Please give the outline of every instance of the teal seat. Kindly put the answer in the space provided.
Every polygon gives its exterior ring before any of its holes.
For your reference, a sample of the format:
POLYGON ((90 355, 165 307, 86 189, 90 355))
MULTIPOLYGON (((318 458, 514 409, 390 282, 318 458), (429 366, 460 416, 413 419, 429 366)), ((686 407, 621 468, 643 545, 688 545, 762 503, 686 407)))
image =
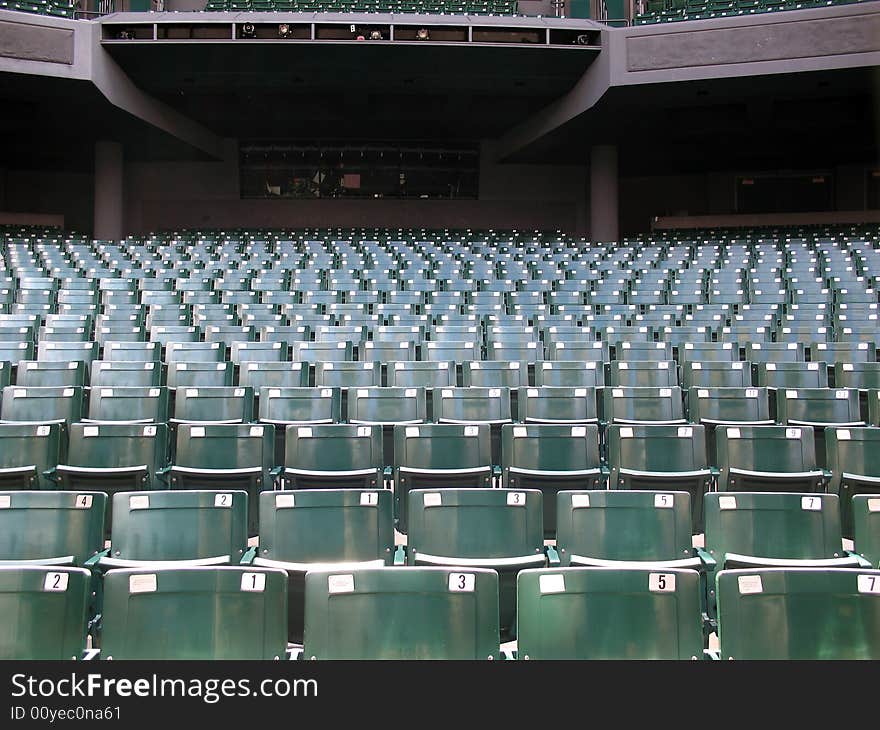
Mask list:
POLYGON ((558 660, 638 659, 683 660, 701 659, 703 655, 703 634, 700 605, 700 581, 697 571, 684 569, 592 568, 565 568, 529 569, 520 572, 517 579, 517 659, 529 660, 553 659, 558 660))
POLYGON ((468 566, 451 568, 424 567, 310 571, 306 576, 303 656, 307 659, 500 659, 498 575, 495 571, 468 566))
POLYGON ((2 400, 0 400, 0 418, 6 423, 38 423, 43 424, 60 423, 66 426, 81 419, 83 412, 83 387, 32 387, 6 386, 2 391, 2 400))
POLYGON ((388 387, 397 387, 410 388, 414 387, 429 388, 454 387, 456 383, 456 371, 455 362, 443 361, 421 362, 395 361, 386 363, 386 378, 388 387))
POLYGON ((826 475, 817 465, 812 427, 758 426, 719 426, 716 430, 716 457, 714 462, 718 469, 717 486, 719 491, 761 491, 814 492, 823 491, 827 481, 826 475))
MULTIPOLYGON (((305 574, 310 570, 325 568, 340 569, 347 566, 358 568, 391 565, 394 559, 393 502, 391 491, 379 488, 372 490, 350 489, 317 489, 261 493, 260 498, 260 532, 259 547, 251 549, 243 562, 259 566, 283 569, 288 574, 288 642, 303 643, 305 574)), ((342 425, 321 428, 348 428, 342 425)))
POLYGON ((325 489, 329 488, 350 489, 381 489, 383 485, 383 473, 384 465, 382 427, 377 425, 365 426, 342 424, 322 425, 292 426, 285 430, 285 465, 281 475, 285 489, 325 489))
POLYGON ((672 344, 664 342, 616 341, 615 346, 616 361, 659 361, 668 362, 673 360, 672 344))
POLYGON ((422 424, 427 419, 426 392, 424 388, 373 387, 352 389, 348 395, 347 419, 349 423, 363 425, 422 424))
POLYGON ((90 390, 89 407, 89 417, 82 420, 89 423, 104 423, 108 422, 129 423, 163 423, 168 420, 169 408, 168 388, 162 387, 147 388, 133 387, 94 387, 90 390))
POLYGON ((546 345, 546 359, 551 361, 606 362, 610 361, 609 347, 607 342, 594 341, 596 342, 551 342, 546 345))
POLYGON ((407 563, 411 566, 451 566, 489 568, 499 572, 499 603, 501 636, 515 637, 516 593, 516 574, 526 567, 545 567, 547 563, 543 539, 542 494, 536 490, 474 489, 447 489, 425 490, 418 489, 410 491, 408 503, 407 563))
POLYGON ((603 420, 608 423, 627 423, 631 424, 646 423, 667 424, 684 423, 681 391, 679 387, 663 388, 639 387, 605 387, 603 394, 603 420))
POLYGON ((632 360, 630 361, 614 361, 610 363, 610 371, 608 381, 608 386, 643 387, 662 387, 678 385, 678 371, 673 360, 632 360))
POLYGON ((782 388, 823 388, 828 386, 827 366, 821 362, 768 362, 757 364, 756 369, 756 382, 759 387, 782 388))
POLYGON ((105 517, 108 496, 104 492, 84 491, 22 491, 0 492, 0 565, 8 563, 28 563, 59 566, 83 566, 85 562, 104 549, 105 517))
POLYGON ((772 362, 776 363, 789 362, 805 362, 805 349, 803 343, 785 342, 756 342, 750 341, 745 344, 745 359, 755 364, 772 362))
POLYGON ((319 362, 315 364, 315 387, 324 387, 346 388, 351 387, 377 387, 382 385, 382 363, 378 361, 366 361, 364 362, 319 362))
POLYGON ((0 423, 0 489, 8 490, 13 489, 31 490, 44 488, 49 489, 54 487, 50 479, 51 473, 63 457, 62 447, 66 445, 66 440, 62 440, 62 428, 60 424, 8 424, 0 423))
POLYGON ((752 386, 752 375, 750 363, 741 362, 683 361, 681 365, 681 386, 686 392, 692 387, 713 388, 744 388, 752 386))
POLYGON ((276 472, 274 462, 275 430, 272 424, 180 424, 177 429, 174 462, 170 469, 170 484, 173 489, 186 489, 243 490, 249 495, 249 531, 254 535, 258 529, 258 499, 261 491, 272 489, 276 472))
POLYGON ((610 425, 606 437, 608 450, 609 484, 611 489, 665 491, 685 490, 690 494, 694 527, 697 533, 702 532, 703 495, 713 487, 712 473, 708 466, 704 426, 653 425, 610 425))
POLYGON ((489 361, 485 362, 475 361, 462 363, 462 386, 467 387, 498 388, 516 388, 529 386, 529 362, 512 360, 513 361, 489 361))
POLYGON ((876 362, 877 349, 874 342, 821 342, 813 343, 809 349, 811 361, 822 361, 832 365, 839 363, 852 363, 856 362, 871 363, 876 362))
MULTIPOLYGON (((85 362, 85 368, 90 368, 93 361, 98 359, 99 347, 98 342, 47 342, 40 343, 37 352, 37 360, 44 361, 64 362, 79 361, 85 362)), ((20 359, 34 359, 30 357, 21 357, 20 359)))
MULTIPOLYGON (((60 362, 19 361, 16 370, 16 385, 27 387, 58 387, 83 386, 87 385, 87 376, 88 372, 83 362, 75 361, 66 363, 60 362)), ((3 371, 0 367, 0 380, 3 376, 3 371)), ((8 366, 4 372, 9 373, 8 366)), ((10 384, 6 382, 4 386, 10 384)))
POLYGON ((168 420, 174 423, 247 423, 253 419, 254 392, 250 387, 220 387, 190 388, 177 389, 174 410, 174 417, 168 420))
POLYGON ((545 386, 538 388, 520 388, 518 392, 518 421, 526 423, 538 423, 560 425, 598 423, 596 389, 591 387, 587 388, 545 386))
POLYGON ((228 565, 241 562, 247 546, 247 493, 243 491, 186 490, 157 490, 115 493, 112 498, 112 526, 111 547, 88 561, 86 565, 94 565, 103 570, 122 568, 228 565))
POLYGON ((855 552, 870 562, 872 566, 880 567, 880 494, 857 494, 852 499, 852 505, 854 544, 855 552))
POLYGON ((168 365, 167 374, 167 387, 172 388, 196 388, 229 387, 234 386, 234 365, 230 362, 215 363, 211 362, 173 362, 168 365))
POLYGON ((163 363, 147 362, 112 362, 101 360, 95 360, 91 367, 90 383, 92 387, 157 387, 165 384, 165 369, 163 363))
POLYGON ((290 425, 329 424, 342 421, 341 396, 340 388, 283 387, 277 388, 263 386, 259 392, 259 422, 285 426, 290 425))
POLYGON ((181 342, 176 341, 167 343, 165 359, 168 364, 176 362, 186 362, 223 363, 226 358, 226 348, 222 342, 181 342))
POLYGON ((253 567, 179 567, 156 566, 133 570, 113 570, 104 575, 104 609, 102 621, 101 658, 118 660, 274 660, 286 658, 287 644, 286 616, 287 612, 286 574, 281 570, 253 567))
POLYGON ((0 660, 74 660, 83 658, 86 647, 86 641, 91 574, 88 570, 72 567, 26 566, 0 566, 0 611, 5 618, 0 627, 0 660))
POLYGON ((721 571, 717 576, 719 653, 721 658, 750 660, 863 659, 880 659, 880 602, 875 595, 880 585, 880 571, 835 569, 766 568, 762 569, 721 571))
POLYGON ((264 387, 284 388, 289 387, 307 387, 309 383, 309 368, 307 364, 296 362, 273 363, 261 362, 249 362, 242 365, 239 372, 239 385, 253 388, 255 393, 259 394, 264 387))
POLYGON ((288 348, 286 343, 280 342, 232 341, 230 345, 230 361, 240 366, 245 363, 264 362, 288 362, 288 348))
POLYGON ((837 388, 857 388, 863 390, 880 388, 880 363, 874 362, 836 362, 834 366, 834 383, 837 388))
POLYGON ((337 342, 291 342, 292 361, 306 362, 316 364, 320 362, 350 362, 354 361, 352 341, 345 340, 337 342))
POLYGON ((159 342, 136 342, 112 341, 104 344, 103 353, 103 359, 110 362, 160 362, 162 358, 162 348, 159 342))
POLYGON ((776 403, 777 419, 782 424, 794 426, 810 426, 814 430, 816 459, 818 467, 824 467, 826 463, 824 429, 831 425, 855 427, 867 425, 862 421, 859 390, 840 388, 833 389, 823 388, 811 389, 780 389, 777 393, 776 403))
POLYGON ((853 538, 853 518, 852 501, 856 495, 880 493, 880 429, 871 427, 865 428, 830 427, 825 430, 825 448, 830 479, 827 491, 839 496, 843 534, 847 538, 853 538))
POLYGON ((537 489, 543 492, 544 533, 545 539, 552 539, 556 533, 556 493, 563 489, 597 489, 604 485, 605 477, 600 467, 599 430, 596 424, 566 426, 545 424, 506 424, 502 427, 501 468, 504 487, 512 489, 537 489))
POLYGON ((601 361, 592 361, 580 362, 563 360, 554 362, 545 361, 536 364, 534 377, 536 386, 579 387, 600 387, 605 384, 604 371, 601 361))

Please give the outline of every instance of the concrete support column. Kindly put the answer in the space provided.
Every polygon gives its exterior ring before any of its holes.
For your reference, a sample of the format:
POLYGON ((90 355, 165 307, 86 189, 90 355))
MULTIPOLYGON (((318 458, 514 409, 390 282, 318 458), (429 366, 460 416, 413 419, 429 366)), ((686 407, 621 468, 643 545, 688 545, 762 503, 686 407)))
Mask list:
POLYGON ((590 157, 590 238, 594 241, 619 241, 618 175, 618 151, 616 145, 598 145, 591 148, 590 157))
POLYGON ((95 145, 95 153, 94 238, 99 239, 121 239, 123 235, 124 177, 123 147, 119 142, 99 141, 95 145))

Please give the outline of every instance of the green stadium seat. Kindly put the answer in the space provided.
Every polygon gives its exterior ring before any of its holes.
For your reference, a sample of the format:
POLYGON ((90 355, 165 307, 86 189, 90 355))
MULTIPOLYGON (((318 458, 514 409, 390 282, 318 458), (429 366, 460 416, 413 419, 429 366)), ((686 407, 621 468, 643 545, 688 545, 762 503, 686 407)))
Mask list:
POLYGON ((15 563, 29 563, 50 566, 80 566, 104 549, 105 516, 107 499, 106 493, 94 491, 24 491, 0 492, 0 565, 15 563))
POLYGON ((630 361, 614 361, 610 363, 610 369, 608 381, 608 386, 641 387, 661 387, 678 385, 678 373, 674 361, 647 361, 634 360, 630 361))
POLYGON ((682 361, 680 369, 681 385, 685 392, 694 387, 711 388, 744 388, 752 386, 751 363, 742 362, 682 361))
POLYGON ((702 532, 703 496, 713 485, 712 473, 708 465, 704 426, 646 425, 642 424, 622 425, 615 424, 608 427, 606 436, 608 452, 609 485, 611 489, 665 491, 686 490, 691 497, 693 523, 697 533, 702 532))
POLYGON ((174 417, 168 420, 174 423, 247 423, 253 419, 254 392, 250 387, 219 387, 191 388, 177 388, 174 410, 174 417))
POLYGON ((852 509, 854 533, 854 551, 868 561, 871 565, 880 567, 880 494, 857 494, 852 499, 852 509))
POLYGON ((424 388, 374 387, 352 389, 348 395, 347 419, 350 424, 375 425, 416 424, 423 423, 427 419, 426 392, 424 388))
POLYGON ((539 489, 543 494, 545 539, 552 539, 556 532, 556 493, 562 489, 599 489, 606 481, 600 463, 598 426, 594 424, 567 426, 543 424, 505 424, 502 428, 501 469, 504 488, 513 489, 539 489))
POLYGON ((516 574, 524 568, 545 567, 547 563, 543 539, 542 494, 536 490, 476 489, 443 489, 429 490, 418 489, 410 491, 408 503, 407 563, 411 566, 452 566, 489 568, 499 572, 501 637, 515 636, 516 594, 516 574))
POLYGON ((776 363, 791 362, 805 362, 805 352, 803 343, 767 342, 746 342, 745 349, 745 360, 755 364, 772 362, 776 363))
POLYGON ((362 362, 317 362, 314 367, 315 375, 315 387, 347 388, 352 387, 378 387, 382 385, 382 363, 378 361, 366 361, 362 362))
POLYGON ((517 578, 517 658, 527 660, 553 659, 558 660, 641 659, 690 660, 703 658, 703 632, 700 605, 700 580, 697 571, 667 568, 651 569, 629 568, 550 568, 522 570, 517 578))
POLYGON ((880 589, 880 571, 825 569, 766 568, 768 569, 720 571, 717 577, 719 654, 721 658, 749 660, 762 659, 778 660, 833 659, 880 659, 880 603, 875 595, 880 589))
MULTIPOLYGON (((392 564, 395 556, 392 495, 390 490, 347 489, 317 489, 261 493, 260 498, 260 532, 259 547, 251 549, 243 562, 263 567, 282 569, 288 574, 288 642, 303 643, 305 574, 310 570, 376 567, 392 564)), ((345 425, 320 428, 350 428, 345 425)))
MULTIPOLYGON (((88 371, 83 362, 75 361, 69 362, 19 361, 16 368, 16 385, 27 387, 60 387, 77 386, 81 387, 87 385, 87 375, 88 371)), ((8 365, 5 369, 5 373, 10 373, 8 365)), ((3 378, 2 369, 0 369, 0 378, 3 378)), ((10 383, 6 382, 4 387, 10 383)))
POLYGON ((23 424, 0 423, 0 489, 17 489, 22 490, 49 489, 54 488, 48 474, 56 467, 63 455, 62 447, 66 445, 66 439, 62 439, 62 424, 23 424))
POLYGON ((880 363, 872 362, 836 362, 834 366, 834 386, 841 388, 855 388, 863 390, 880 388, 880 363))
POLYGON ((283 388, 263 387, 259 390, 259 422, 285 426, 292 425, 326 424, 339 423, 342 419, 341 400, 341 390, 336 388, 282 387, 283 388))
POLYGON ((0 658, 7 660, 74 660, 83 658, 86 650, 86 642, 89 600, 91 591, 91 575, 88 570, 74 567, 34 566, 1 566, 0 571, 0 609, 5 617, 0 630, 0 658))
POLYGON ((215 363, 211 362, 173 362, 168 365, 167 374, 167 384, 169 388, 196 388, 231 387, 234 383, 234 365, 230 362, 215 363))
POLYGON ((812 362, 808 363, 796 362, 768 362, 757 364, 755 371, 756 375, 755 380, 759 387, 782 388, 823 388, 828 386, 827 367, 824 362, 812 362))
POLYGON ((126 342, 112 341, 104 344, 103 353, 103 359, 112 362, 160 362, 162 358, 162 348, 159 342, 126 342))
POLYGON ((535 385, 539 387, 545 386, 568 387, 600 387, 605 385, 604 370, 601 362, 593 361, 586 362, 566 361, 558 361, 554 362, 544 361, 536 364, 534 373, 535 385))
POLYGON ((456 371, 455 362, 444 361, 424 362, 395 361, 386 363, 386 377, 388 386, 393 387, 414 388, 412 387, 427 388, 455 387, 456 383, 456 371))
POLYGON ((243 490, 249 495, 249 528, 254 535, 258 527, 258 499, 261 491, 273 488, 274 479, 277 472, 274 465, 275 431, 273 424, 180 424, 177 429, 174 462, 170 469, 170 482, 172 489, 188 489, 243 490))
POLYGON ((467 387, 498 388, 504 387, 512 389, 529 385, 529 364, 524 361, 490 361, 482 362, 478 361, 462 363, 462 386, 467 387))
POLYGON ((680 363, 691 362, 737 362, 739 358, 739 346, 732 342, 717 342, 713 343, 695 342, 689 342, 680 347, 678 353, 680 363))
POLYGON ((597 423, 598 419, 595 388, 582 388, 546 386, 538 388, 520 388, 518 392, 518 421, 526 423, 538 423, 562 425, 597 423))
POLYGON ((132 387, 94 387, 90 389, 89 417, 82 420, 88 423, 104 423, 108 422, 129 423, 163 423, 168 420, 169 408, 168 388, 162 387, 146 388, 132 387))
POLYGON ((90 383, 92 387, 157 387, 165 384, 165 369, 163 363, 147 362, 113 362, 101 360, 96 360, 91 365, 90 383))
MULTIPOLYGON (((37 350, 37 360, 49 362, 63 362, 80 361, 84 362, 86 367, 90 368, 93 361, 98 359, 99 345, 95 342, 48 342, 41 343, 37 350)), ((20 359, 34 359, 30 357, 21 357, 20 359)))
POLYGON ((403 533, 407 532, 408 496, 412 489, 451 487, 473 487, 486 488, 492 486, 493 470, 490 429, 488 424, 424 424, 420 425, 396 425, 393 429, 393 471, 395 498, 395 513, 398 529, 403 533))
POLYGON ((83 387, 31 387, 7 386, 2 389, 2 400, 0 400, 0 416, 3 422, 14 423, 39 423, 43 424, 56 423, 67 425, 80 420, 83 412, 83 387))
POLYGON ((346 340, 337 342, 295 342, 291 343, 293 361, 306 362, 316 364, 320 362, 354 362, 353 346, 351 342, 346 340))
POLYGON ((880 429, 866 428, 828 427, 825 431, 825 448, 827 460, 827 468, 831 475, 827 491, 840 497, 840 507, 843 535, 847 538, 853 538, 853 522, 852 501, 855 495, 880 493, 880 429))
POLYGON ((253 567, 147 567, 138 569, 111 570, 104 577, 104 597, 101 638, 101 655, 103 659, 126 660, 274 660, 287 658, 287 609, 286 574, 281 570, 253 567))
POLYGON ((851 363, 856 362, 871 363, 876 362, 876 356, 877 350, 875 344, 871 342, 841 342, 829 343, 819 342, 811 345, 809 351, 811 361, 822 361, 832 365, 839 363, 851 363))
POLYGON ((297 362, 271 363, 260 362, 262 363, 249 362, 242 365, 239 372, 239 385, 245 387, 251 387, 258 395, 264 387, 282 388, 293 387, 308 387, 310 371, 308 364, 297 362))
POLYGON ((603 420, 608 423, 653 423, 662 424, 684 423, 681 391, 679 387, 663 388, 641 387, 605 387, 603 394, 603 420))
POLYGON ((815 447, 817 466, 824 467, 826 463, 824 429, 830 425, 857 427, 866 425, 861 416, 861 408, 858 390, 852 389, 805 388, 801 389, 781 389, 777 391, 776 406, 777 420, 782 424, 796 426, 812 426, 816 441, 815 447))
POLYGON ((812 427, 760 426, 756 427, 738 426, 719 426, 716 430, 716 455, 715 464, 719 470, 717 481, 719 491, 766 491, 809 492, 823 491, 828 479, 823 471, 817 467, 812 427))
POLYGON ((382 489, 384 471, 382 427, 377 425, 369 426, 334 424, 289 427, 285 431, 285 458, 284 469, 281 475, 285 489, 382 489))
POLYGON ((225 361, 226 355, 223 343, 217 342, 175 342, 167 343, 165 357, 168 364, 179 362, 193 363, 197 362, 208 363, 221 363, 225 361))
POLYGON ((495 570, 470 567, 452 568, 414 567, 403 569, 378 568, 374 569, 309 571, 306 575, 303 657, 307 659, 448 659, 468 660, 500 658, 499 603, 498 575, 495 570))

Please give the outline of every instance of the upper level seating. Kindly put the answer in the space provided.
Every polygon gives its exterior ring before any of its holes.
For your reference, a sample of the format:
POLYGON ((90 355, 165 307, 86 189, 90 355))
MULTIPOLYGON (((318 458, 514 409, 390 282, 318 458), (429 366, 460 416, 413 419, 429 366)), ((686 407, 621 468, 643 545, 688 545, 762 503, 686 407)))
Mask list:
POLYGON ((395 13, 470 14, 495 15, 513 15, 517 9, 517 0, 325 0, 208 0, 205 10, 209 11, 312 12, 395 13))
POLYGON ((634 24, 638 25, 748 15, 777 11, 827 7, 833 5, 841 5, 862 0, 644 0, 644 11, 634 17, 634 24))

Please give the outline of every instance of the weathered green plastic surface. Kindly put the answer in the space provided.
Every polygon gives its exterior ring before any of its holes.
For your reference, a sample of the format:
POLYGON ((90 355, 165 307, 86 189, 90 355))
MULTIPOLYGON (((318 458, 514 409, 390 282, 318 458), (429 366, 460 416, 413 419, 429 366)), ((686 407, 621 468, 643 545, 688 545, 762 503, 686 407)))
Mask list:
POLYGON ((851 502, 855 495, 880 493, 880 429, 870 427, 858 428, 831 427, 826 429, 824 434, 827 469, 832 472, 827 491, 840 496, 841 519, 844 537, 853 538, 853 516, 851 502))
POLYGON ((452 387, 456 385, 456 372, 455 363, 448 361, 426 362, 400 362, 396 361, 387 363, 386 371, 387 385, 391 387, 418 387, 429 388, 452 387))
POLYGON ((672 344, 665 342, 656 342, 622 341, 619 340, 615 342, 615 349, 616 361, 672 361, 672 344))
POLYGON ((852 506, 854 533, 854 547, 856 552, 862 555, 874 565, 880 568, 880 491, 870 494, 860 494, 852 497, 852 506))
POLYGON ((535 388, 519 388, 518 393, 518 420, 527 423, 588 423, 597 421, 597 412, 596 389, 592 387, 582 387, 584 388, 544 386, 535 388))
POLYGON ((5 618, 0 624, 0 660, 66 660, 80 659, 85 648, 91 573, 85 569, 77 568, 22 566, 1 566, 0 571, 0 612, 5 618))
POLYGON ((716 492, 705 495, 705 548, 722 568, 725 564, 725 556, 730 553, 769 559, 784 559, 818 560, 844 557, 840 524, 839 501, 836 495, 805 493, 757 493, 739 492, 733 493, 716 492))
POLYGON ((506 636, 515 628, 515 574, 523 567, 544 567, 542 497, 540 490, 473 489, 425 489, 410 491, 408 503, 407 561, 409 565, 439 564, 456 565, 462 560, 481 560, 480 566, 499 570, 500 598, 500 627, 506 636), (504 563, 509 558, 523 558, 525 563, 504 563))
POLYGON ((286 363, 243 363, 239 372, 239 384, 243 386, 249 386, 253 388, 255 393, 260 393, 263 387, 281 388, 286 387, 305 387, 309 385, 309 365, 302 363, 284 362, 286 363))
POLYGON ((28 489, 51 488, 55 486, 43 473, 55 467, 63 456, 62 451, 61 426, 57 424, 0 424, 0 489, 28 489))
POLYGON ((321 424, 337 423, 342 420, 341 403, 341 391, 337 388, 286 387, 282 388, 262 387, 259 392, 259 419, 264 422, 280 423, 321 424))
POLYGON ((382 385, 381 378, 381 362, 346 362, 342 363, 328 362, 315 362, 315 387, 377 387, 382 385))
POLYGON ((817 491, 821 485, 821 478, 815 474, 817 468, 813 429, 809 426, 790 427, 780 426, 719 426, 716 430, 716 465, 719 469, 718 486, 719 491, 817 491), (731 468, 763 473, 755 475, 731 473, 731 468))
POLYGON ((747 362, 733 362, 696 361, 692 362, 681 362, 681 372, 682 388, 687 389, 692 387, 713 388, 728 387, 743 388, 752 386, 751 375, 751 364, 747 362))
POLYGON ((868 414, 868 425, 873 426, 880 426, 880 390, 870 389, 867 394, 868 414))
POLYGON ((702 510, 703 494, 712 487, 712 478, 707 462, 705 427, 698 425, 627 425, 615 424, 608 427, 606 438, 608 448, 609 484, 613 489, 686 490, 690 493, 694 525, 697 530, 702 526, 702 510))
POLYGON ((293 489, 310 489, 323 487, 354 488, 381 487, 384 464, 382 426, 360 426, 344 424, 292 426, 285 429, 285 479, 293 489), (351 474, 345 472, 369 470, 369 473, 351 474))
POLYGON ((4 421, 17 422, 45 423, 53 421, 64 421, 68 424, 79 421, 83 414, 83 391, 82 387, 44 388, 27 388, 16 386, 8 386, 2 389, 2 404, 0 404, 0 416, 4 421))
POLYGON ((692 387, 688 392, 689 420, 694 423, 716 423, 721 422, 745 424, 751 422, 770 421, 768 388, 748 388, 730 387, 714 388, 692 387))
POLYGON ((516 388, 529 385, 528 378, 529 365, 527 361, 510 360, 501 361, 467 362, 462 363, 462 382, 464 387, 503 388, 516 388))
POLYGON ((82 565, 86 560, 102 550, 104 545, 104 525, 107 506, 107 494, 95 491, 0 491, 0 561, 42 561, 72 557, 71 565, 82 565))
POLYGON ((846 423, 857 424, 862 423, 860 412, 858 389, 829 388, 790 389, 786 388, 777 391, 777 418, 780 423, 795 425, 811 424, 818 425, 833 423, 846 423))
POLYGON ((260 541, 257 558, 297 563, 325 563, 382 560, 389 564, 393 561, 394 540, 391 490, 381 489, 365 490, 357 489, 311 489, 265 492, 260 495, 260 541))
POLYGON ((155 387, 163 385, 163 371, 164 367, 161 363, 147 362, 110 362, 102 360, 97 360, 92 363, 90 382, 93 387, 155 387))
POLYGON ((506 424, 501 427, 503 485, 508 488, 540 489, 543 493, 544 521, 545 538, 553 538, 556 532, 556 493, 561 489, 598 489, 604 480, 600 467, 598 425, 592 424, 566 426, 542 424, 506 424))
POLYGON ((631 361, 614 361, 610 363, 609 386, 640 387, 669 387, 678 385, 678 375, 675 361, 646 361, 635 360, 631 361))
POLYGON ((193 362, 216 363, 225 361, 225 348, 222 343, 214 342, 171 342, 166 347, 166 363, 181 362, 193 362))
POLYGON ((150 361, 157 362, 161 361, 161 344, 154 342, 126 342, 115 341, 104 344, 104 359, 110 361, 127 361, 131 362, 135 361, 144 362, 150 361))
POLYGON ((353 347, 350 341, 342 342, 291 342, 292 358, 295 361, 314 363, 331 361, 336 362, 353 362, 353 347))
POLYGON ((247 341, 226 341, 230 348, 230 360, 239 365, 250 362, 284 362, 288 360, 288 345, 284 342, 255 342, 251 339, 247 341))
POLYGON ((230 555, 234 563, 243 555, 247 541, 247 493, 243 491, 187 490, 158 490, 154 491, 120 492, 112 497, 113 527, 111 557, 128 560, 149 561, 192 560, 230 555))
POLYGON ((0 341, 0 360, 7 362, 17 362, 21 360, 33 360, 36 352, 34 341, 0 341))
POLYGON ((739 348, 735 342, 686 342, 683 347, 678 348, 678 362, 736 362, 739 358, 739 348))
POLYGON ((822 361, 834 365, 838 363, 876 362, 876 346, 870 342, 830 342, 828 343, 814 343, 808 348, 811 355, 811 361, 822 361))
POLYGON ((692 570, 673 569, 655 570, 595 568, 550 568, 522 570, 517 579, 518 617, 517 658, 522 660, 557 659, 633 659, 684 660, 701 659, 703 654, 699 574, 692 570))
POLYGON ((601 362, 556 361, 537 363, 535 367, 535 385, 539 387, 544 386, 571 387, 596 387, 604 385, 604 369, 601 362))
POLYGON ((164 387, 145 388, 137 387, 102 387, 93 387, 90 392, 88 419, 92 421, 137 421, 151 423, 160 423, 168 420, 169 408, 169 398, 168 389, 164 387))
POLYGON ((223 363, 205 362, 175 362, 168 365, 167 383, 169 388, 176 388, 193 387, 197 388, 218 387, 229 387, 233 385, 234 371, 233 364, 228 362, 223 363))
MULTIPOLYGON (((87 370, 84 362, 75 361, 66 363, 60 362, 19 361, 16 372, 16 385, 27 387, 50 387, 83 386, 87 385, 87 370)), ((2 371, 0 371, 0 378, 2 378, 2 371)), ((10 384, 4 382, 4 386, 10 384)))
MULTIPOLYGON (((43 361, 54 361, 59 362, 84 361, 89 368, 92 362, 98 358, 99 346, 97 342, 44 342, 37 348, 37 359, 43 361)), ((32 358, 19 358, 23 359, 34 359, 32 358)))
POLYGON ((679 387, 664 388, 636 387, 605 387, 603 394, 603 419, 608 422, 641 422, 682 420, 682 395, 679 387))
POLYGON ((510 388, 463 387, 434 389, 433 394, 433 418, 438 423, 473 422, 475 423, 506 422, 511 421, 510 388))
POLYGON ((834 366, 835 387, 866 389, 873 389, 880 388, 880 363, 874 362, 837 362, 834 366))
POLYGON ((588 361, 601 362, 606 362, 610 361, 609 347, 607 342, 551 342, 547 348, 547 359, 553 361, 573 361, 584 362, 588 361))
POLYGON ((373 424, 418 423, 424 422, 427 418, 426 393, 425 388, 385 388, 355 388, 348 391, 347 420, 351 423, 368 425, 373 424))
POLYGON ((305 606, 304 657, 308 659, 498 659, 500 635, 498 621, 498 574, 493 570, 470 568, 443 568, 412 567, 367 569, 352 571, 313 571, 306 575, 305 606), (471 590, 457 590, 460 585, 471 590))
POLYGON ((563 566, 571 565, 571 555, 606 560, 635 561, 665 561, 686 559, 692 556, 692 528, 690 495, 683 491, 664 492, 625 490, 597 490, 577 491, 560 491, 557 496, 557 521, 556 548, 563 566))
POLYGON ((761 363, 757 365, 757 385, 762 387, 785 388, 823 388, 828 386, 827 371, 827 365, 822 362, 809 363, 797 362, 780 362, 778 363, 761 363))
POLYGON ((287 612, 286 575, 284 571, 254 567, 197 568, 114 570, 104 576, 104 601, 101 655, 102 659, 233 659, 262 660, 285 659, 287 640, 286 616, 287 612))
POLYGON ((250 507, 249 529, 253 533, 257 530, 258 500, 260 491, 273 487, 270 471, 274 465, 275 427, 271 424, 221 424, 211 425, 181 424, 177 430, 175 459, 170 474, 171 487, 177 489, 191 489, 206 488, 226 490, 239 489, 248 491, 250 507))
POLYGON ((490 487, 492 474, 491 439, 490 425, 486 424, 459 425, 455 424, 423 424, 415 426, 398 425, 393 427, 394 454, 395 513, 399 522, 399 529, 403 532, 407 530, 408 504, 408 494, 412 489, 431 487, 490 487), (454 470, 470 470, 457 473, 454 470))
POLYGON ((880 571, 845 569, 775 569, 720 571, 716 577, 720 650, 722 659, 765 660, 790 659, 880 659, 880 597, 876 594, 880 581, 880 571))
POLYGON ((803 343, 771 342, 745 342, 745 359, 753 363, 772 362, 805 362, 805 349, 803 343))
POLYGON ((174 419, 181 421, 233 421, 246 422, 251 421, 253 416, 254 394, 253 389, 248 387, 216 387, 212 388, 177 388, 174 410, 174 419))

